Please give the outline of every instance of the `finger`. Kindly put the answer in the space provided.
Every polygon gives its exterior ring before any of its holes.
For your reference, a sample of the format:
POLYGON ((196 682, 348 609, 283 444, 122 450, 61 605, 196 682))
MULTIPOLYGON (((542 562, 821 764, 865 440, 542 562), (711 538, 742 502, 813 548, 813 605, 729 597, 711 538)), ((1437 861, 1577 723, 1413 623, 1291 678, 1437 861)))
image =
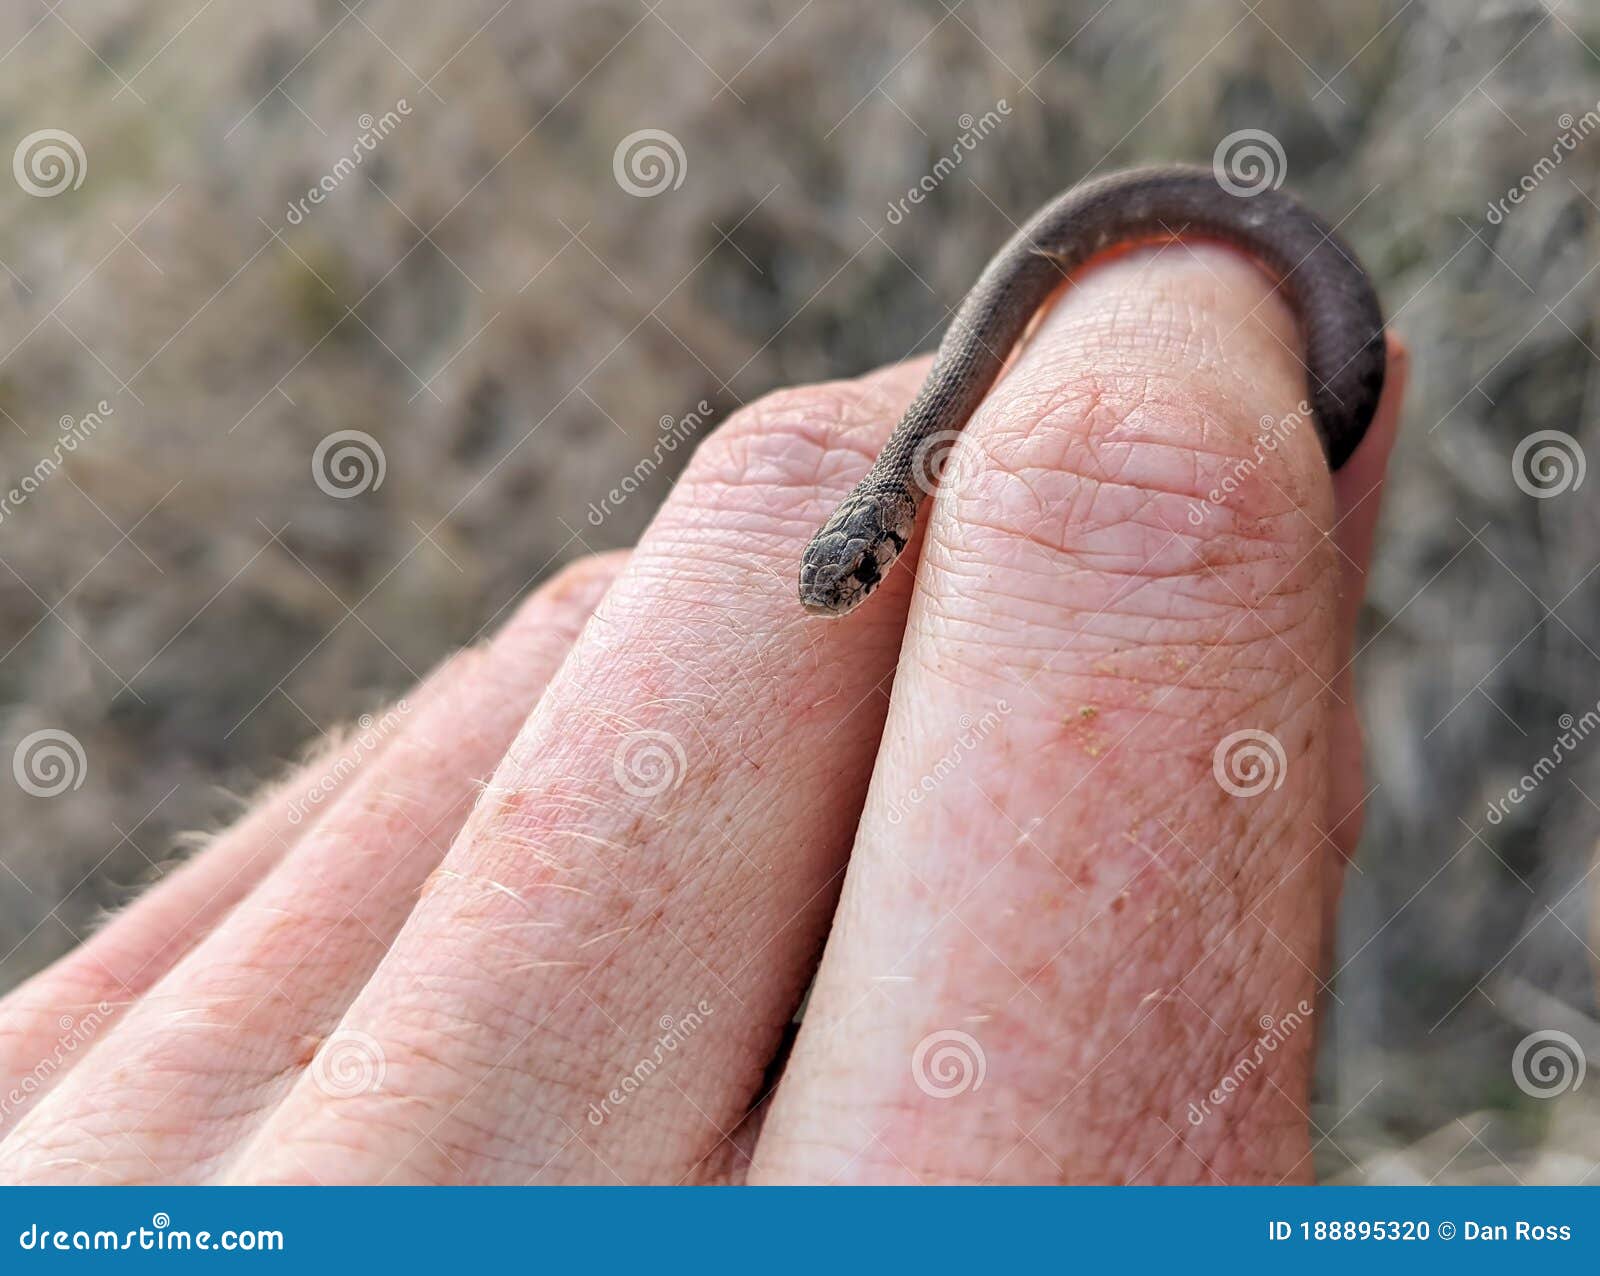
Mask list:
POLYGON ((256 890, 120 1018, 107 1049, 90 1054, 31 1109, 0 1148, 0 1170, 7 1178, 93 1181, 180 1180, 196 1177, 278 1099, 363 984, 414 902, 418 888, 464 821, 476 795, 621 564, 619 555, 584 560, 535 593, 485 649, 458 653, 441 678, 444 693, 401 705, 393 729, 385 719, 372 729, 393 736, 377 764, 335 787, 302 794, 301 806, 327 808, 256 890))
MULTIPOLYGON (((114 1019, 168 971, 244 897, 320 817, 321 807, 310 807, 306 798, 323 794, 362 769, 373 766, 390 740, 384 735, 356 754, 350 748, 355 732, 343 730, 322 742, 315 757, 259 796, 241 818, 72 951, 0 999, 0 1136, 14 1124, 24 1109, 81 1060, 114 1019)), ((430 675, 415 699, 447 694, 459 668, 449 664, 430 675)))
POLYGON ((1263 1016, 1285 1019, 1316 998, 1321 839, 1302 812, 1322 811, 1328 790, 1326 722, 1338 647, 1332 488, 1315 435, 1294 427, 1258 456, 1259 431, 1291 415, 1305 391, 1293 318, 1249 262, 1219 248, 1178 246, 1125 258, 1087 273, 1058 305, 968 427, 936 500, 882 749, 836 922, 797 1044, 757 1148, 757 1181, 1207 1181, 1283 1177, 1305 1152, 1311 1027, 1287 1034, 1230 1108, 1196 1126, 1188 1118, 1261 1036, 1263 1016), (1282 786, 1236 797, 1215 779, 1218 742, 1236 731, 1253 731, 1282 786))
POLYGON ((1362 734, 1356 706, 1354 671, 1357 654, 1357 628, 1381 510, 1384 478, 1396 438, 1409 370, 1409 354, 1398 338, 1389 338, 1388 367, 1382 398, 1370 429, 1350 461, 1334 476, 1335 519, 1334 540, 1339 555, 1341 576, 1338 629, 1341 640, 1339 671, 1333 680, 1337 705, 1330 731, 1332 767, 1328 810, 1325 825, 1331 839, 1329 907, 1335 906, 1344 865, 1354 853, 1361 834, 1367 785, 1362 766, 1362 734))
POLYGON ((1384 480, 1397 437, 1410 369, 1410 354, 1402 342, 1392 334, 1388 341, 1387 368, 1383 392, 1370 428, 1351 459, 1333 477, 1335 531, 1344 578, 1340 592, 1341 630, 1353 637, 1366 573, 1370 566, 1382 503, 1384 480))
POLYGON ((866 467, 923 375, 924 363, 851 383, 789 391, 746 409, 705 442, 524 731, 383 966, 340 1026, 382 1046, 385 1084, 357 1095, 331 1095, 307 1077, 230 1173, 235 1179, 301 1181, 342 1153, 339 1176, 352 1181, 672 1181, 715 1174, 802 994, 827 927, 882 723, 885 684, 894 667, 912 574, 896 572, 852 625, 826 625, 806 617, 796 598, 796 571, 804 542, 866 467), (354 1129, 365 1131, 359 1156, 348 1155, 354 1129))

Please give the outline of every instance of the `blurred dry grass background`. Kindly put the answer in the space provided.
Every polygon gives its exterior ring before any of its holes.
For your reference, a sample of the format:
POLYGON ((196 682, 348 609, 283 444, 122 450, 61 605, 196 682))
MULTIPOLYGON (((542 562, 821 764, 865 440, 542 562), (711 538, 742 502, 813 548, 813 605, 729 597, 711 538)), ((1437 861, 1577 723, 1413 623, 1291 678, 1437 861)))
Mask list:
POLYGON ((106 426, 0 526, 0 746, 51 726, 73 732, 90 762, 83 787, 47 800, 0 783, 0 988, 49 962, 173 854, 182 832, 213 827, 308 740, 399 692, 566 559, 633 540, 672 478, 665 471, 596 528, 586 511, 651 449, 658 422, 708 399, 719 415, 778 384, 854 373, 925 347, 1013 219, 1087 173, 1149 159, 1207 160, 1225 133, 1262 128, 1282 142, 1291 185, 1332 218, 1366 258, 1416 366, 1359 658, 1372 787, 1364 851, 1348 889, 1315 1118, 1327 1177, 1584 1178, 1600 1158, 1600 1124, 1581 1089, 1555 1103, 1527 1098, 1511 1081, 1510 1054, 1531 1026, 1594 1034, 1586 875, 1600 822, 1600 745, 1580 749, 1497 826, 1485 806, 1550 750, 1561 717, 1600 701, 1600 505, 1585 491, 1534 501, 1511 480, 1515 445, 1540 428, 1595 442, 1600 136, 1579 143, 1499 225, 1486 212, 1600 97, 1600 7, 1591 2, 1462 4, 1438 0, 940 3, 485 0, 455 3, 66 0, 0 9, 0 152, 38 128, 69 130, 88 158, 82 187, 42 199, 0 181, 0 477, 12 484, 50 450, 59 419, 111 405, 106 426), (311 479, 318 441, 346 428, 370 432, 385 449, 385 482, 357 499, 332 500, 311 479), (618 141, 648 127, 683 144, 683 185, 648 201, 626 194, 612 174, 618 141), (1012 111, 927 202, 893 225, 886 209, 1001 98, 1012 111), (402 98, 411 111, 323 204, 292 225, 286 210, 402 98))

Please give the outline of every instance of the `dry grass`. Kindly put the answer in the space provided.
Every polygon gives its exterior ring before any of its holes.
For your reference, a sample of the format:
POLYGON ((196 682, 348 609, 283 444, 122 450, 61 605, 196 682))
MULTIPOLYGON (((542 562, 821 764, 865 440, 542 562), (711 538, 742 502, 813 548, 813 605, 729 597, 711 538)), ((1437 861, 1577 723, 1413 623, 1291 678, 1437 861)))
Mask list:
MULTIPOLYGON (((6 749, 40 726, 71 729, 92 760, 88 784, 49 802, 1 785, 0 985, 56 957, 193 827, 210 826, 317 732, 397 692, 567 558, 634 538, 671 475, 594 528, 585 511, 648 450, 658 420, 708 398, 720 412, 780 383, 852 373, 925 346, 1011 220, 1089 170, 1152 158, 1204 159, 1230 130, 1267 128, 1284 144, 1291 183, 1337 220, 1373 269, 1417 366, 1360 656, 1373 789, 1361 871, 1351 879, 1317 1114, 1326 1174, 1488 1109, 1495 1157, 1514 1167, 1561 1122, 1510 1084, 1509 1054, 1527 1028, 1496 993, 1510 979, 1590 1012, 1586 874, 1600 812, 1600 749, 1581 750, 1498 827, 1485 824, 1485 805, 1550 749, 1559 718, 1600 700, 1596 502, 1527 499, 1509 479, 1512 449, 1532 429, 1557 428, 1594 442, 1597 137, 1579 146, 1498 226, 1485 212, 1600 96, 1600 21, 1571 4, 1340 3, 1042 4, 729 4, 670 0, 654 15, 634 0, 339 5, 298 1, 170 6, 84 0, 54 19, 34 4, 0 12, 0 138, 63 127, 82 140, 90 165, 82 188, 48 200, 0 190, 0 468, 20 477, 47 451, 59 418, 111 404, 108 425, 0 528, 0 684, 6 749), (337 429, 370 431, 388 457, 384 486, 355 501, 330 500, 309 477, 313 447, 337 429), (617 139, 647 126, 674 133, 688 156, 682 188, 647 202, 625 195, 611 175, 617 139), (885 211, 955 140, 963 111, 980 115, 1004 97, 1014 112, 934 195, 896 226, 885 211), (285 210, 353 145, 363 111, 380 115, 404 97, 413 111, 326 203, 292 226, 285 210)), ((1409 1152, 1423 1179, 1464 1161, 1448 1138, 1409 1152)))

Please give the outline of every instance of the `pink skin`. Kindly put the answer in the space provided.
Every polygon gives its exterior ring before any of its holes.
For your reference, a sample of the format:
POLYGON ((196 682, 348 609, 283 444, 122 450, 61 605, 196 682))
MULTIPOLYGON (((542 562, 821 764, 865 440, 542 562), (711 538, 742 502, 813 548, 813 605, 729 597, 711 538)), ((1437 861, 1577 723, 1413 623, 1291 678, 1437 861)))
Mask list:
POLYGON ((23 1104, 0 1148, 4 1180, 331 1182, 1295 1181, 1310 1174, 1306 1104, 1325 933, 1359 820, 1359 741, 1348 688, 1352 632, 1405 371, 1397 346, 1381 416, 1354 461, 1332 481, 1304 422, 1255 461, 1259 419, 1291 414, 1304 393, 1293 322, 1250 263, 1216 247, 1135 252, 1084 274, 1048 314, 969 427, 932 506, 917 572, 897 569, 860 611, 841 621, 807 619, 794 600, 794 565, 809 535, 864 468, 926 370, 921 361, 850 382, 791 390, 746 409, 705 443, 587 625, 582 623, 617 563, 591 563, 540 591, 494 645, 431 679, 404 727, 291 836, 270 812, 285 788, 79 952, 0 1004, 0 1074, 19 1078, 50 1044, 52 1016, 115 993, 118 1015, 23 1104), (1282 785, 1250 798, 1226 793, 1212 774, 1217 742, 1244 728, 1270 734, 1283 751, 1282 785), (762 1080, 827 941, 805 1022, 777 1095, 767 1104, 762 1080), (345 1075, 336 1057, 353 1043, 383 1069, 345 1075), (1241 1075, 1269 1015, 1283 1039, 1241 1075))

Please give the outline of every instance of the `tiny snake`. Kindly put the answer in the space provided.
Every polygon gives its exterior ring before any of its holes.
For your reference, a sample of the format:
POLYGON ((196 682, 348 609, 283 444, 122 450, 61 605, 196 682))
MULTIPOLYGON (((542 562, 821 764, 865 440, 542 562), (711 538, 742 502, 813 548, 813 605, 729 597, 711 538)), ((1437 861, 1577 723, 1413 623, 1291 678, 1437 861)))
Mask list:
POLYGON ((997 378, 1007 357, 1041 306, 1072 273, 1093 258, 1119 246, 1185 236, 1224 241, 1252 255, 1278 281, 1300 323, 1313 420, 1332 470, 1351 456, 1372 420, 1384 382, 1386 358, 1383 316, 1371 282, 1351 251, 1324 220, 1281 190, 1235 195, 1221 185, 1211 169, 1174 165, 1129 170, 1079 185, 1046 203, 994 256, 957 310, 926 379, 867 474, 810 541, 801 560, 799 601, 813 615, 840 616, 852 610, 872 592, 909 541, 919 505, 934 485, 934 449, 950 446, 997 378))

